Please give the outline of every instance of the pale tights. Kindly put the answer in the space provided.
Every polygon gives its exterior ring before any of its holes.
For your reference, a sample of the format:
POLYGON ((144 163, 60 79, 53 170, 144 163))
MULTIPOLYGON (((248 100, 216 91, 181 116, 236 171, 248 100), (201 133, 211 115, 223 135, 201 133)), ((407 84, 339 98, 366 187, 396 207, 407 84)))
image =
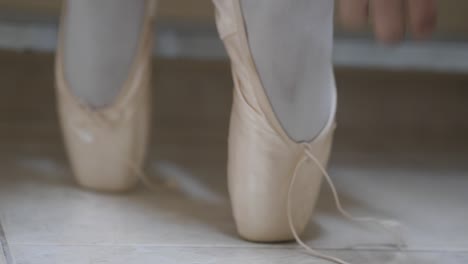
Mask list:
MULTIPOLYGON (((331 67, 333 1, 323 0, 297 0, 293 1, 273 0, 242 0, 242 4, 251 50, 267 95, 280 122, 288 134, 296 141, 307 141, 313 139, 323 128, 331 114, 335 91, 331 67)), ((128 76, 137 47, 144 16, 146 0, 67 0, 64 24, 64 54, 65 75, 73 93, 92 108, 99 108, 111 104, 118 94, 128 76)))
POLYGON ((64 56, 65 76, 73 93, 92 108, 101 108, 112 103, 117 96, 128 76, 138 44, 145 13, 146 0, 67 0, 64 12, 66 12, 63 23, 64 35, 64 56))
POLYGON ((336 94, 332 65, 333 23, 333 1, 327 0, 296 0, 292 1, 278 0, 241 0, 242 8, 248 33, 249 44, 262 82, 277 118, 291 138, 297 141, 309 141, 315 138, 321 131, 333 113, 336 94))

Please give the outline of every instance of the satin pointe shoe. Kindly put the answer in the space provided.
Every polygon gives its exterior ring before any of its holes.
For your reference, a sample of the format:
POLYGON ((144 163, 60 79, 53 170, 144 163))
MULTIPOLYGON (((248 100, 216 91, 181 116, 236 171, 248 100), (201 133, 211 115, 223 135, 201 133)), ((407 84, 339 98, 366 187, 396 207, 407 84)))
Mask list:
MULTIPOLYGON (((258 242, 276 242, 292 240, 303 232, 311 217, 320 189, 324 168, 327 164, 331 148, 335 124, 336 89, 333 98, 332 113, 322 131, 311 142, 296 142, 289 137, 277 119, 263 87, 250 50, 240 0, 213 0, 216 7, 216 15, 218 31, 230 58, 234 83, 234 91, 228 143, 228 185, 234 217, 239 235, 246 240, 258 242)), ((330 64, 330 76, 333 76, 333 70, 330 64)))
POLYGON ((150 77, 151 73, 152 41, 153 37, 155 0, 148 0, 144 22, 136 53, 128 77, 124 83, 122 88, 112 104, 96 109, 91 108, 74 95, 64 75, 63 26, 60 31, 55 67, 56 75, 56 89, 60 119, 67 152, 76 181, 84 187, 100 191, 125 191, 135 186, 138 182, 138 176, 145 160, 150 128, 151 98, 151 84, 150 77))

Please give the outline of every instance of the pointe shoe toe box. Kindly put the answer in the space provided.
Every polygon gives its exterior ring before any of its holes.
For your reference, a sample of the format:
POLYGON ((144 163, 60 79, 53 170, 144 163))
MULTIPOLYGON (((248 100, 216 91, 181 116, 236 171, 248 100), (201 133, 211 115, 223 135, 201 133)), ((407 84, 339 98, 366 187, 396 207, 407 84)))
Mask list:
MULTIPOLYGON (((288 190, 296 167, 304 156, 303 145, 285 141, 270 127, 266 121, 249 110, 240 98, 235 98, 231 120, 229 143, 228 180, 234 216, 239 234, 247 240, 259 242, 274 242, 285 241, 295 239, 290 229, 287 215, 288 190)), ((297 170, 297 176, 291 192, 291 209, 294 226, 299 234, 303 232, 313 211, 320 189, 322 178, 320 170, 312 160, 306 160, 297 170)), ((325 165, 328 161, 332 140, 333 128, 329 132, 313 141, 309 146, 321 164, 325 165)))
POLYGON ((126 106, 120 109, 107 109, 98 112, 87 110, 66 96, 62 96, 59 101, 61 122, 67 150, 73 172, 78 183, 84 187, 100 191, 125 191, 135 186, 138 181, 137 173, 144 161, 149 127, 150 105, 147 101, 148 96, 142 94, 136 97, 140 103, 130 101, 126 106))

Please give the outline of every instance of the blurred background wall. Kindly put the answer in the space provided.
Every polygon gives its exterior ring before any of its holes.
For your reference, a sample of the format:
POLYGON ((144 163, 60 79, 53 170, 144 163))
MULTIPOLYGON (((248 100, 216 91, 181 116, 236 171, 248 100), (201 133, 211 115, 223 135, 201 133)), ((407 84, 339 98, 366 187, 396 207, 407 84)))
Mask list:
MULTIPOLYGON (((161 20, 172 21, 177 21, 181 22, 188 21, 198 23, 211 23, 213 19, 213 8, 210 0, 160 0, 159 12, 161 20)), ((457 38, 463 38, 468 37, 468 17, 467 13, 468 7, 468 1, 452 0, 439 0, 438 2, 440 13, 440 18, 438 28, 438 36, 457 38)), ((7 13, 24 16, 28 16, 32 15, 36 17, 58 17, 62 0, 0 0, 0 12, 4 14, 7 13)))
MULTIPOLYGON (((466 12, 468 8, 468 1, 448 0, 439 0, 439 19, 437 32, 432 40, 427 42, 407 42, 396 47, 389 47, 378 45, 374 42, 369 30, 351 34, 343 31, 337 22, 334 62, 338 65, 361 67, 401 68, 455 72, 468 72, 468 16, 466 12)), ((201 59, 225 59, 226 55, 216 33, 213 8, 211 0, 160 0, 158 11, 159 15, 155 46, 155 52, 162 57, 187 57, 201 59)), ((45 51, 49 52, 55 49, 56 37, 61 0, 0 0, 0 49, 28 50, 45 51)))

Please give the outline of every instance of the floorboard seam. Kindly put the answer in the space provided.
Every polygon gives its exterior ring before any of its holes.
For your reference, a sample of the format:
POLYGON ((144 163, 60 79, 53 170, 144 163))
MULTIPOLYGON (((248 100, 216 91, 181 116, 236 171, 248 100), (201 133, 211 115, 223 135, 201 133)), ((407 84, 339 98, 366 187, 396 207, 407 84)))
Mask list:
POLYGON ((6 263, 7 264, 14 264, 10 249, 4 230, 1 220, 0 221, 0 244, 2 251, 2 255, 3 253, 6 263))
MULTIPOLYGON (((12 245, 19 246, 45 246, 68 247, 126 247, 171 248, 215 248, 238 249, 292 249, 300 249, 299 245, 255 245, 251 246, 247 245, 214 245, 208 244, 204 245, 182 244, 169 244, 121 243, 60 243, 62 244, 54 243, 12 243, 12 245)), ((345 251, 368 252, 393 252, 416 253, 457 253, 468 254, 468 248, 409 248, 400 250, 392 248, 344 248, 322 247, 314 247, 318 250, 331 251, 345 251)))

